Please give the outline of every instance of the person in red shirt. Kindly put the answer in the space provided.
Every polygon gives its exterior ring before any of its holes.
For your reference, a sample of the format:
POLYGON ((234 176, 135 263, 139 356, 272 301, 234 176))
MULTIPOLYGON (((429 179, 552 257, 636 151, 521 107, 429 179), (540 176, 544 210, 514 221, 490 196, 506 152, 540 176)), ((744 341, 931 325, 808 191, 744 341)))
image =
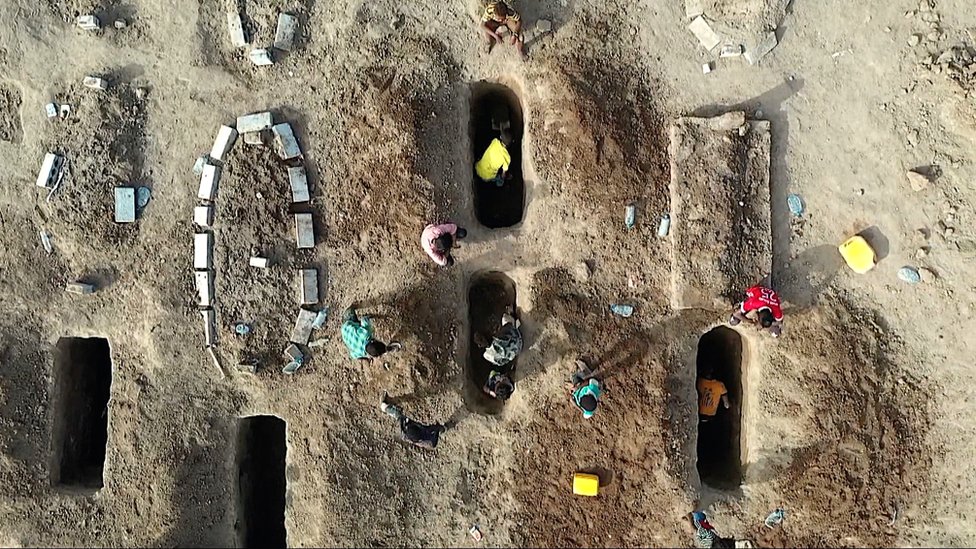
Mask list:
POLYGON ((781 334, 783 316, 779 297, 775 291, 764 286, 756 285, 746 290, 746 299, 737 305, 729 321, 730 326, 736 326, 742 321, 753 323, 758 322, 762 329, 768 330, 774 338, 781 334), (756 319, 751 319, 749 314, 755 312, 756 319))

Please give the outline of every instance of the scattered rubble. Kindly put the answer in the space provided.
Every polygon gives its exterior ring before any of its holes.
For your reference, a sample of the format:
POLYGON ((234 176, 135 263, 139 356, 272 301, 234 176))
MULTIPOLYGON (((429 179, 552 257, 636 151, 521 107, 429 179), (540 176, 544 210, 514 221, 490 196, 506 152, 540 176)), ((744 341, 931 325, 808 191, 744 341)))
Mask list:
POLYGON ((926 189, 930 184, 930 180, 928 176, 917 171, 913 170, 909 170, 906 174, 912 190, 917 192, 926 189))

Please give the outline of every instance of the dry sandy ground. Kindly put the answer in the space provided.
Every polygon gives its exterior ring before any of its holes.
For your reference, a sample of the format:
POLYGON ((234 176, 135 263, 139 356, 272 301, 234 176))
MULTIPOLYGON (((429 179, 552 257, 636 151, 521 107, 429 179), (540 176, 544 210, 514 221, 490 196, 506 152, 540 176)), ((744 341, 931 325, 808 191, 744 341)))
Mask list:
POLYGON ((475 31, 476 2, 244 0, 245 27, 260 45, 272 42, 274 15, 287 10, 301 19, 296 49, 270 68, 255 69, 227 40, 224 18, 230 2, 7 1, 0 14, 0 152, 6 176, 0 186, 0 289, 0 543, 14 545, 230 546, 239 540, 236 452, 238 417, 273 413, 287 421, 286 524, 288 545, 476 545, 466 529, 479 523, 487 545, 689 545, 678 519, 700 501, 721 532, 769 545, 976 545, 976 476, 967 465, 974 449, 972 357, 974 244, 974 74, 938 56, 952 45, 976 46, 976 14, 965 0, 866 2, 706 2, 709 10, 743 31, 767 28, 777 18, 780 45, 756 67, 724 58, 710 75, 679 1, 524 0, 518 5, 530 28, 540 16, 554 21, 554 33, 530 43, 523 63, 508 46, 487 54, 475 31), (670 210, 669 127, 681 116, 711 116, 734 109, 769 123, 771 274, 787 305, 786 333, 776 341, 742 328, 743 485, 723 492, 703 487, 696 466, 695 362, 698 337, 728 317, 723 308, 672 309, 673 240, 656 238, 657 216, 670 210), (220 357, 231 374, 223 379, 204 350, 190 264, 196 157, 209 150, 218 126, 241 114, 269 109, 295 126, 313 188, 318 244, 313 252, 294 254, 283 175, 273 156, 237 145, 227 162, 215 226, 220 357), (57 339, 94 334, 110 340, 113 365, 103 489, 93 492, 53 487, 57 339), (526 200, 523 223, 511 229, 488 230, 476 223, 471 190, 468 84, 487 78, 519 92, 524 107, 526 200), (468 285, 484 270, 504 272, 514 283, 528 345, 518 364, 518 391, 499 414, 485 414, 467 387, 468 285), (298 305, 293 270, 303 264, 319 268, 324 301, 334 312, 310 363, 291 378, 280 374, 280 351, 298 305), (403 341, 405 350, 369 367, 348 360, 338 334, 338 311, 356 300, 375 318, 379 337, 403 341), (436 451, 421 451, 398 441, 395 424, 376 408, 385 390, 421 421, 454 421, 436 451), (583 422, 561 388, 578 356, 605 368, 608 393, 596 417, 583 422), (417 246, 425 222, 451 217, 471 231, 451 269, 436 269, 417 246), (883 259, 867 276, 850 273, 834 250, 842 239, 867 228, 883 259), (124 183, 151 186, 154 198, 137 225, 112 223, 112 187, 124 183), (33 183, 45 151, 66 153, 72 172, 50 203, 33 183), (597 470, 606 484, 598 498, 580 500, 569 491, 571 474, 597 470), (239 264, 254 248, 281 248, 280 267, 258 276, 239 264), (87 34, 71 24, 75 15, 92 11, 129 26, 87 34), (911 287, 895 276, 902 265, 927 266, 937 278, 911 287), (926 190, 912 192, 904 171, 919 167, 938 177, 926 190), (73 105, 69 118, 48 121, 42 107, 51 99, 73 105), (63 285, 79 278, 100 286, 91 297, 65 294, 63 285), (265 360, 256 376, 234 370, 239 353, 265 360), (764 531, 761 519, 781 505, 789 514, 782 528, 764 531), (808 211, 792 220, 785 202, 789 192, 802 194, 808 211), (101 94, 80 86, 88 74, 104 75, 112 86, 101 94), (237 319, 255 322, 251 340, 236 340, 230 327, 237 319), (609 315, 608 304, 623 301, 638 309, 629 320, 609 315), (623 228, 623 207, 633 200, 639 205, 637 227, 623 228), (55 252, 45 255, 37 234, 51 232, 55 252))

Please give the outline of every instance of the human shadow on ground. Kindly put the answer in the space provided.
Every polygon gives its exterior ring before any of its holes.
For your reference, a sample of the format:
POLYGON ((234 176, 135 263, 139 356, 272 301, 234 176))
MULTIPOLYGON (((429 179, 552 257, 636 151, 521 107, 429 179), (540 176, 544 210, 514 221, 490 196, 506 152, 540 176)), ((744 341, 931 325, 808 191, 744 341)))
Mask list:
POLYGON ((781 275, 779 293, 783 300, 794 306, 801 307, 809 307, 816 304, 821 292, 830 285, 843 266, 843 260, 836 246, 830 245, 820 245, 808 249, 802 252, 785 267, 781 275))

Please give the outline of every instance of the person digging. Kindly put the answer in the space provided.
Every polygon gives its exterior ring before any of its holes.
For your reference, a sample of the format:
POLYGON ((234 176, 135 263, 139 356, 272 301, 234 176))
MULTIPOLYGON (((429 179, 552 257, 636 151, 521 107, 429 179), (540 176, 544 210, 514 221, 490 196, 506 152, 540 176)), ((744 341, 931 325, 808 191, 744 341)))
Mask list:
POLYGON ((407 417, 401 409, 389 401, 388 395, 385 392, 380 402, 380 410, 397 420, 404 440, 419 447, 434 449, 438 444, 440 434, 446 430, 445 426, 439 423, 429 425, 421 423, 407 417))
POLYGON ((499 31, 502 26, 506 27, 512 36, 511 44, 516 46, 518 53, 524 57, 524 46, 522 34, 522 24, 520 16, 507 0, 491 0, 486 5, 481 18, 481 29, 488 39, 487 51, 490 53, 496 43, 503 43, 504 41, 499 31))
POLYGON ((359 317, 354 307, 350 306, 344 312, 340 331, 342 339, 348 350, 351 358, 366 361, 382 356, 386 353, 397 350, 402 346, 398 343, 392 342, 389 346, 374 338, 373 324, 367 315, 359 317))
POLYGON ((597 378, 600 373, 599 368, 591 370, 582 360, 577 360, 576 363, 577 370, 574 374, 571 382, 567 383, 567 388, 571 389, 571 398, 574 405, 581 410, 584 418, 587 419, 591 418, 596 412, 599 400, 603 393, 603 386, 597 378))
POLYGON ((454 223, 448 222, 428 224, 424 229, 421 236, 421 242, 422 248, 434 262, 440 266, 450 266, 454 264, 454 259, 451 255, 451 251, 456 245, 457 241, 466 237, 468 231, 454 223))
POLYGON ((744 321, 754 324, 758 323, 760 329, 769 331, 774 338, 781 336, 783 316, 780 299, 774 290, 760 285, 756 285, 746 290, 746 299, 738 304, 733 311, 729 321, 730 326, 735 326, 744 321), (749 316, 754 314, 755 320, 749 316))
POLYGON ((481 180, 487 183, 492 183, 497 187, 502 187, 506 181, 512 177, 509 171, 511 163, 511 156, 508 149, 514 140, 508 128, 501 130, 499 137, 493 138, 481 158, 475 165, 475 172, 481 180))
POLYGON ((504 401, 510 398, 515 389, 515 384, 512 377, 515 359, 522 349, 523 343, 522 336, 519 330, 520 322, 508 313, 502 314, 501 326, 490 342, 481 334, 475 334, 475 343, 480 347, 485 349, 483 356, 485 360, 495 366, 490 373, 483 388, 484 392, 493 398, 504 401))

